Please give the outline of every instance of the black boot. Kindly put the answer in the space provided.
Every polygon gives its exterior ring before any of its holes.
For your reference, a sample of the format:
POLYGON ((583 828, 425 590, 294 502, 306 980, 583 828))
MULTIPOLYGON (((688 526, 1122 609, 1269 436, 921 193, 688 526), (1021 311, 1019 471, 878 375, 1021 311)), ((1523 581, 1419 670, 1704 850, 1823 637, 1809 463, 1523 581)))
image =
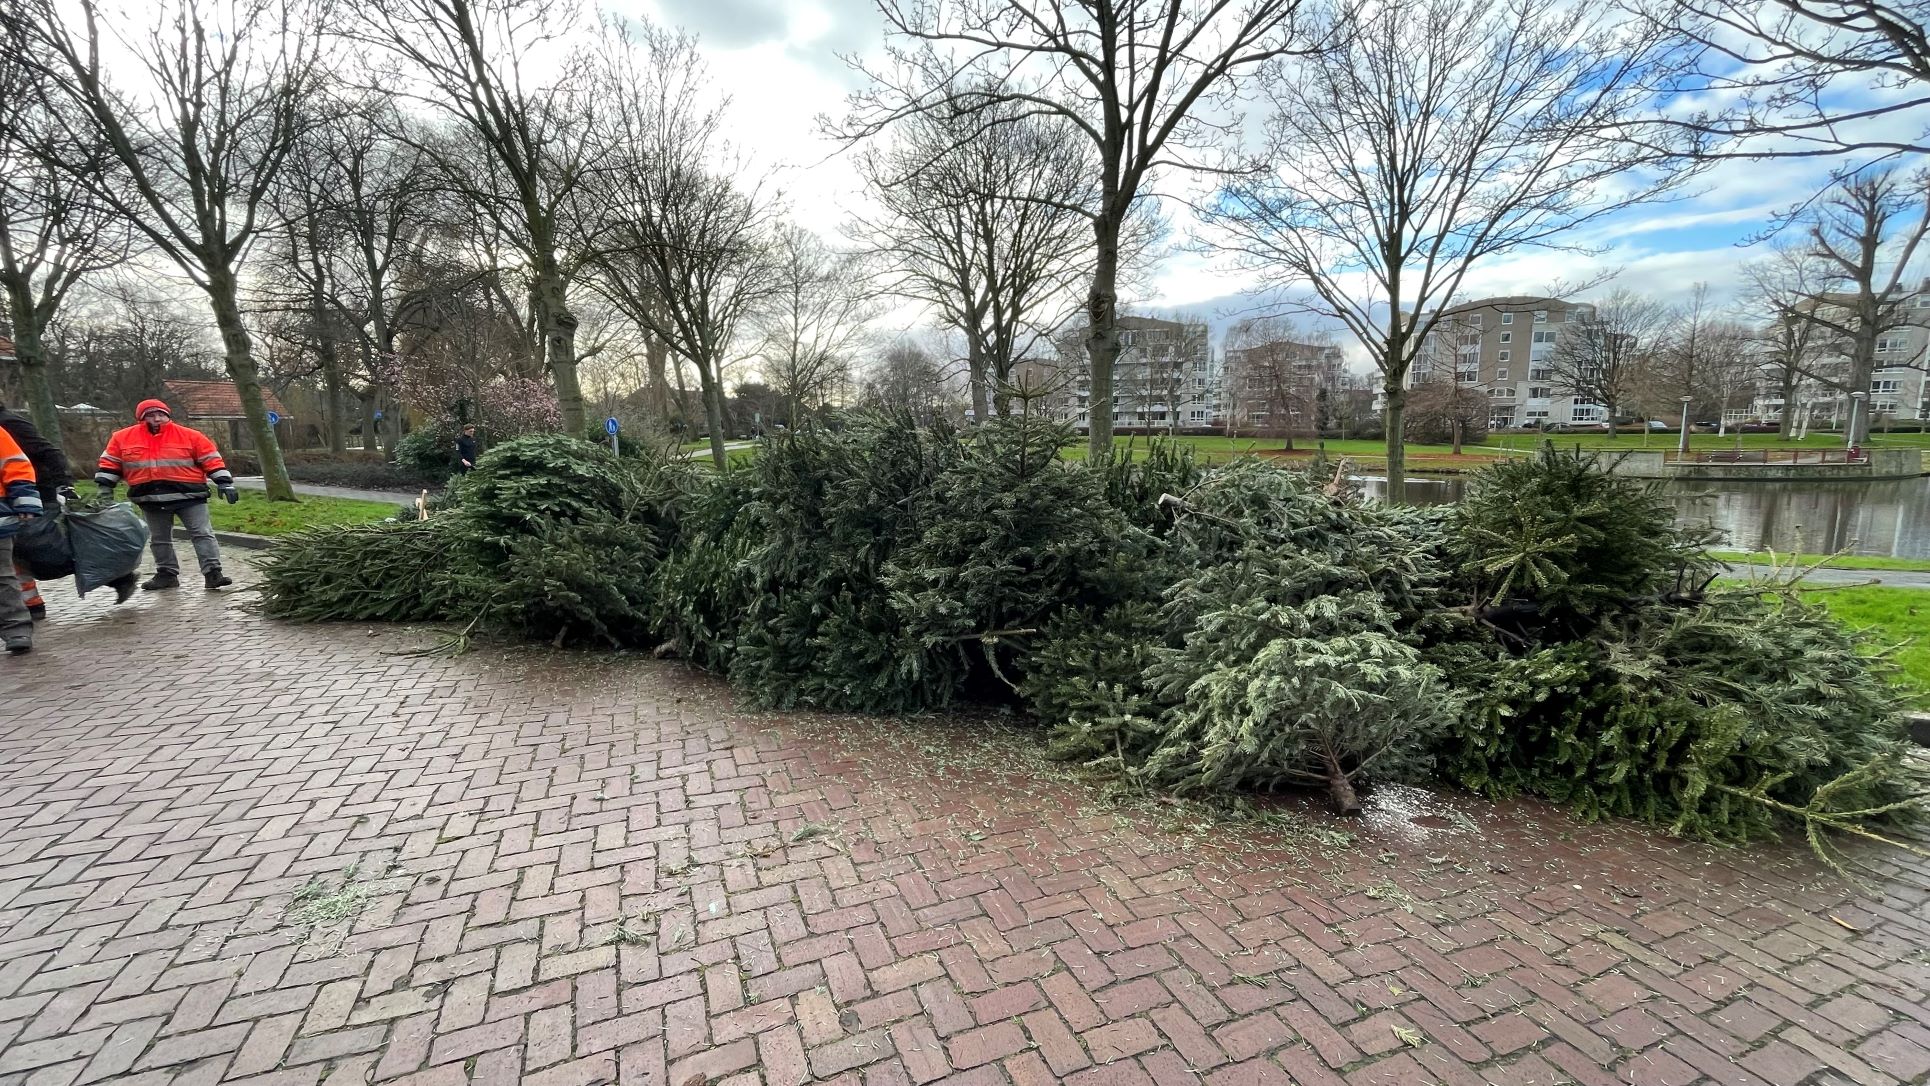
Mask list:
POLYGON ((31 619, 36 622, 42 621, 46 618, 47 612, 45 604, 36 604, 27 606, 31 619))
POLYGON ((205 586, 208 592, 216 591, 233 583, 231 579, 224 574, 219 566, 215 566, 204 571, 205 586))
POLYGON ((153 591, 171 589, 178 587, 179 581, 177 572, 173 570, 162 569, 157 571, 151 579, 141 585, 143 591, 153 591))
POLYGON ((137 579, 133 571, 107 582, 108 586, 114 589, 116 597, 116 604, 124 603, 135 594, 137 586, 137 579))

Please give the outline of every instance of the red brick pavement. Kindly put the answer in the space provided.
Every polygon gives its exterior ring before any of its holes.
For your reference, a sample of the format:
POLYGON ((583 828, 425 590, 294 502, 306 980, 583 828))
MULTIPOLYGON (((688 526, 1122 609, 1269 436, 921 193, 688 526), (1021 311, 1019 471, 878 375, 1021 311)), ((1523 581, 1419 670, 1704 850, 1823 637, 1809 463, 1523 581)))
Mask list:
POLYGON ((455 660, 396 655, 423 638, 391 629, 282 627, 247 614, 238 600, 185 593, 117 609, 60 598, 36 655, 0 667, 0 1082, 669 1084, 1136 1083, 1895 1083, 1930 1073, 1930 914, 1924 869, 1886 871, 1878 896, 1855 895, 1793 848, 1734 852, 1682 845, 1627 826, 1585 827, 1538 806, 1494 808, 1460 797, 1412 811, 1386 804, 1341 845, 1318 814, 1267 826, 1211 824, 1183 806, 1119 803, 1032 755, 1024 733, 966 720, 899 722, 753 714, 733 708, 719 683, 671 664, 491 648, 455 660))

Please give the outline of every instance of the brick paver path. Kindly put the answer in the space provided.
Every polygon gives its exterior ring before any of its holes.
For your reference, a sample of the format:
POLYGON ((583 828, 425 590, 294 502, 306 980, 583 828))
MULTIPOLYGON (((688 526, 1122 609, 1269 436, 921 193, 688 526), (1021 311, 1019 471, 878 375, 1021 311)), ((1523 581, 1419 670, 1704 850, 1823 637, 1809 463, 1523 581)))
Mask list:
POLYGON ((670 664, 496 648, 449 660, 395 654, 425 639, 399 630, 282 627, 248 614, 238 599, 185 592, 116 609, 61 594, 37 655, 0 666, 0 1083, 866 1083, 1895 1083, 1930 1072, 1930 926, 1924 869, 1887 871, 1878 896, 1855 895, 1793 848, 1731 852, 1676 844, 1628 826, 1584 827, 1541 807, 1494 808, 1464 798, 1383 809, 1344 844, 1320 814, 1268 826, 1212 825, 1184 806, 1118 802, 1031 755, 1024 734, 981 720, 912 723, 752 714, 732 708, 720 683, 670 664))

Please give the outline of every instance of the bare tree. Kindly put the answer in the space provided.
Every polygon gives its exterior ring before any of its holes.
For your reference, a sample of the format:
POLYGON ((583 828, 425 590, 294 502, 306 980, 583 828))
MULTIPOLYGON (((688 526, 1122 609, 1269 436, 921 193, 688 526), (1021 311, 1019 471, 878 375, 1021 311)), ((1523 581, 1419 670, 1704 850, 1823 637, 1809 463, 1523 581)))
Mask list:
POLYGON ((568 434, 582 435, 586 421, 577 371, 577 317, 567 298, 572 269, 565 249, 567 208, 591 166, 583 131, 591 111, 582 74, 587 58, 570 57, 557 78, 545 84, 526 77, 525 59, 560 47, 560 39, 578 26, 572 6, 552 0, 388 0, 359 6, 357 36, 395 54, 424 84, 410 96, 452 118, 478 153, 469 156, 445 144, 426 140, 419 146, 439 164, 444 179, 498 225, 502 238, 518 252, 528 277, 531 308, 568 434))
POLYGON ((866 138, 901 120, 924 115, 977 117, 987 129, 1040 112, 1064 119, 1091 142, 1098 185, 1089 202, 1068 207, 1087 217, 1093 231, 1094 257, 1086 308, 1091 400, 1089 448, 1096 457, 1110 450, 1114 363, 1119 356, 1118 285, 1127 226, 1160 170, 1190 170, 1201 163, 1192 155, 1217 140, 1237 119, 1226 106, 1241 78, 1268 60, 1308 49, 1298 21, 1304 0, 1207 0, 1187 4, 1157 0, 876 0, 891 34, 909 43, 893 49, 885 70, 865 70, 877 86, 855 97, 842 133, 850 138, 866 138))
POLYGON ((1601 404, 1607 411, 1612 439, 1617 432, 1615 421, 1619 413, 1634 404, 1638 393, 1648 386, 1657 354, 1674 318, 1668 305, 1622 288, 1593 303, 1592 311, 1582 310, 1565 327, 1547 361, 1557 389, 1581 403, 1601 404))
POLYGON ((758 354, 766 381, 781 400, 791 425, 797 425, 803 414, 822 405, 828 396, 846 384, 855 351, 866 335, 865 325, 878 312, 860 255, 834 250, 815 234, 793 224, 776 229, 771 245, 776 278, 769 300, 755 321, 762 336, 758 354))
MULTIPOLYGON (((113 160, 112 183, 89 185, 89 190, 184 270, 208 298, 271 500, 295 501, 261 393, 258 369, 239 301, 239 277, 244 254, 266 224, 265 204, 303 122, 302 103, 318 80, 319 9, 300 0, 171 0, 147 28, 105 31, 97 0, 78 0, 79 26, 58 0, 24 0, 7 16, 63 119, 73 118, 72 141, 101 149, 113 160), (104 57, 125 50, 137 71, 127 84, 115 80, 104 57)), ((78 181, 107 175, 79 172, 78 181)))
POLYGON ((1270 172, 1227 185, 1206 213, 1224 231, 1211 242, 1242 257, 1259 275, 1262 291, 1312 288, 1304 308, 1336 320, 1363 346, 1383 379, 1390 495, 1403 493, 1404 415, 1409 369, 1473 267, 1521 248, 1581 249, 1571 232, 1615 211, 1657 197, 1685 179, 1686 171, 1642 173, 1655 152, 1621 137, 1617 127, 1646 114, 1656 99, 1657 58, 1668 48, 1664 36, 1589 5, 1552 5, 1527 0, 1378 0, 1350 14, 1342 47, 1292 65, 1274 65, 1263 87, 1275 111, 1267 127, 1270 172))
POLYGON ((1695 49, 1681 88, 1696 99, 1727 104, 1685 117, 1659 118, 1654 127, 1690 135, 1704 154, 1756 157, 1806 157, 1874 153, 1884 156, 1930 152, 1930 127, 1923 114, 1930 105, 1930 5, 1921 0, 1639 0, 1628 5, 1654 26, 1680 36, 1695 49), (1864 100, 1847 105, 1844 98, 1859 91, 1864 100))
POLYGON ((1269 430, 1283 442, 1283 449, 1292 450, 1296 431, 1318 432, 1322 425, 1321 408, 1330 401, 1339 384, 1342 361, 1324 333, 1302 334, 1288 318, 1270 317, 1243 321, 1229 332, 1225 350, 1225 407, 1229 426, 1269 430))
POLYGON ((301 329, 324 377, 333 445, 348 428, 345 399, 350 395, 359 401, 364 448, 373 448, 381 433, 377 412, 392 412, 394 391, 383 380, 397 349, 396 330, 429 304, 439 284, 427 273, 428 251, 436 235, 452 231, 457 218, 422 145, 432 138, 402 114, 388 95, 336 90, 311 105, 317 119, 296 146, 274 198, 282 221, 271 253, 279 278, 259 288, 271 303, 307 315, 301 329), (418 290, 403 285, 414 276, 418 290))
POLYGON ((946 397, 947 378, 942 364, 921 345, 909 341, 893 344, 864 375, 861 385, 861 402, 872 408, 911 414, 920 421, 929 423, 942 412, 946 397))
POLYGON ((90 190, 116 182, 105 174, 113 169, 111 157, 98 145, 75 145, 66 126, 48 114, 51 108, 16 49, 0 48, 0 287, 4 288, 26 403, 37 427, 50 436, 60 434, 56 399, 43 340, 74 288, 87 276, 116 265, 128 257, 132 240, 128 230, 90 190))
POLYGON ((884 213, 857 223, 857 231, 878 257, 889 282, 898 293, 931 304, 964 339, 974 420, 1004 411, 1015 368, 1060 326, 1073 284, 1091 274, 1091 232, 1084 215, 1074 209, 1089 205, 1093 188, 1090 145, 1065 120, 1049 116, 1022 116, 1018 102, 987 106, 980 116, 925 114, 905 119, 890 147, 867 149, 858 164, 884 213), (987 127, 990 115, 1012 118, 987 127))
MULTIPOLYGON (((1844 359, 1840 372, 1816 371, 1811 374, 1845 394, 1868 393, 1877 363, 1878 344, 1885 334, 1915 322, 1906 305, 1905 277, 1917 249, 1930 231, 1930 170, 1905 175, 1895 171, 1869 171, 1844 178, 1809 208, 1806 221, 1807 250, 1827 268, 1826 290, 1801 312, 1804 319, 1817 327, 1844 359)), ((1846 431, 1851 444, 1866 443, 1870 420, 1864 411, 1846 431)))
POLYGON ((724 366, 732 359, 740 328, 774 292, 778 276, 769 244, 778 220, 773 202, 761 190, 743 188, 731 177, 734 160, 723 138, 723 106, 706 101, 707 74, 690 38, 647 27, 637 32, 611 27, 599 63, 597 95, 601 108, 593 138, 600 167, 581 193, 583 247, 599 288, 616 308, 698 371, 714 463, 726 466, 724 366))
POLYGON ((1744 271, 1750 285, 1748 305, 1761 322, 1759 363, 1763 376, 1777 388, 1782 406, 1779 421, 1779 437, 1789 439, 1793 434, 1803 390, 1819 367, 1826 337, 1808 315, 1817 303, 1830 273, 1816 254, 1800 247, 1784 245, 1773 250, 1769 256, 1745 266, 1744 271))

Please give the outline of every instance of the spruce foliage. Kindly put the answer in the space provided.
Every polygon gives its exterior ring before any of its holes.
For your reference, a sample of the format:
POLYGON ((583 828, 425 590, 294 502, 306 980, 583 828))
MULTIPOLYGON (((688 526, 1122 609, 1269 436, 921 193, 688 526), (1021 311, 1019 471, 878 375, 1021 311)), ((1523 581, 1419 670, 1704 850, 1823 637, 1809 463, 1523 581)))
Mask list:
POLYGON ((1440 773, 1482 794, 1539 794, 1591 817, 1638 817, 1686 835, 1733 840, 1796 823, 1813 833, 1915 814, 1916 786, 1886 670, 1849 631, 1783 587, 1708 588, 1702 536, 1678 529, 1655 493, 1552 451, 1489 469, 1453 509, 1391 509, 1365 503, 1328 480, 1251 459, 1207 471, 1162 445, 1143 458, 1064 463, 1065 428, 1026 414, 960 433, 899 417, 859 414, 769 439, 751 465, 716 474, 652 453, 620 461, 599 446, 564 437, 520 439, 492 449, 431 521, 304 533, 281 544, 265 563, 263 609, 286 618, 462 622, 544 642, 675 648, 761 704, 900 713, 1017 693, 1044 725, 1053 752, 1173 792, 1321 786, 1347 811, 1360 784, 1440 773))

